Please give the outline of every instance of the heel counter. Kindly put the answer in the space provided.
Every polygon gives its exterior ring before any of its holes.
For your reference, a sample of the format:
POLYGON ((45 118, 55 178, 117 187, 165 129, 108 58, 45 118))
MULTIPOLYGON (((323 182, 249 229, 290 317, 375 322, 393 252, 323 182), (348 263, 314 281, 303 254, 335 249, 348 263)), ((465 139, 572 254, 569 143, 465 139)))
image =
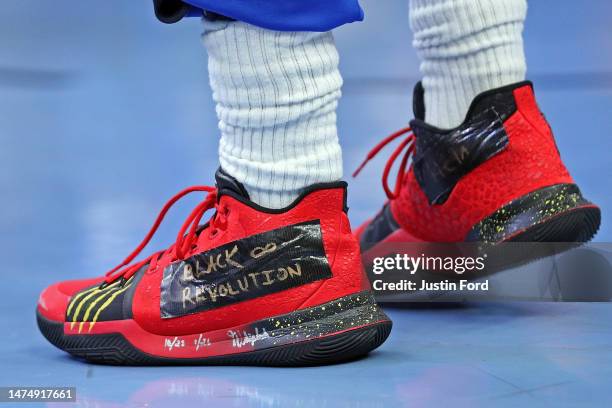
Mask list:
POLYGON ((339 255, 346 259, 348 265, 341 271, 352 284, 360 290, 370 290, 371 286, 363 265, 361 253, 361 248, 358 239, 352 231, 349 220, 345 212, 341 217, 341 241, 339 248, 340 251, 339 255))
POLYGON ((315 306, 337 298, 370 289, 370 284, 362 264, 360 248, 357 240, 352 233, 347 214, 344 208, 338 212, 326 233, 329 234, 325 240, 328 259, 332 272, 332 277, 323 281, 317 289, 301 304, 300 308, 315 306))
POLYGON ((535 92, 532 86, 524 86, 514 90, 513 94, 515 101, 516 108, 531 125, 534 129, 550 138, 553 138, 552 130, 544 115, 540 109, 535 96, 535 92))
MULTIPOLYGON (((525 141, 521 144, 529 144, 540 151, 540 157, 542 164, 546 170, 550 179, 550 184, 563 183, 572 183, 574 182, 569 173, 562 160, 560 151, 557 144, 551 127, 541 110, 537 102, 534 91, 532 86, 524 86, 513 91, 517 110, 516 116, 520 117, 527 127, 523 132, 525 141)), ((510 137, 513 144, 519 144, 517 133, 509 130, 510 137)))

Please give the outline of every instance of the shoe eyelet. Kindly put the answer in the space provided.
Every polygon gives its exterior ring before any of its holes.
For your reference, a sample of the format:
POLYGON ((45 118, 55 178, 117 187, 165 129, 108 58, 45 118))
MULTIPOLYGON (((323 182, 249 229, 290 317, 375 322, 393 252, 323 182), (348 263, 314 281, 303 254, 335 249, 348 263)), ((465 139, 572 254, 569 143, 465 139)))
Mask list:
POLYGON ((210 240, 214 238, 218 235, 219 231, 220 230, 216 228, 214 229, 210 232, 208 236, 210 240))
POLYGON ((157 264, 154 268, 148 268, 145 273, 146 274, 148 275, 153 274, 158 271, 159 267, 157 264))

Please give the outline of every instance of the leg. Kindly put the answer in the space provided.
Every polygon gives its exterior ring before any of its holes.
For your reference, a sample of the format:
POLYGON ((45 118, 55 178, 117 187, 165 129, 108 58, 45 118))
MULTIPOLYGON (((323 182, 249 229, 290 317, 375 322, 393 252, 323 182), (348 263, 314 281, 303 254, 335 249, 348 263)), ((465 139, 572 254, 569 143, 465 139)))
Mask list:
POLYGON ((424 90, 426 121, 432 125, 443 128, 451 128, 460 124, 465 118, 469 105, 475 96, 485 91, 524 80, 526 69, 522 35, 527 8, 526 0, 410 0, 410 22, 414 35, 413 44, 421 60, 422 83, 424 90))
POLYGON ((415 118, 407 128, 384 140, 367 158, 372 158, 385 144, 405 134, 407 138, 390 158, 382 182, 390 201, 375 217, 360 227, 357 232, 364 250, 384 242, 418 241, 441 242, 484 241, 495 243, 509 241, 582 242, 590 240, 600 226, 600 209, 585 199, 564 165, 549 126, 537 105, 532 83, 525 80, 525 61, 523 49, 522 32, 526 11, 526 0, 411 0, 410 20, 414 33, 414 44, 422 60, 421 69, 424 79, 415 86, 413 101, 415 118), (406 151, 401 162, 395 189, 389 189, 386 175, 404 148, 406 151))
POLYGON ((342 81, 338 67, 338 55, 331 32, 321 33, 271 31, 238 21, 205 21, 204 42, 209 54, 210 81, 217 106, 221 136, 219 151, 221 167, 243 184, 254 202, 270 208, 281 208, 291 203, 305 187, 312 184, 339 180, 342 176, 341 152, 336 129, 336 112, 342 81))
MULTIPOLYGON (((223 167, 216 172, 216 186, 192 186, 173 196, 163 208, 146 237, 124 261, 99 278, 56 283, 41 293, 37 311, 39 328, 51 343, 62 349, 92 361, 128 364, 196 364, 310 365, 346 361, 366 354, 383 343, 389 334, 392 323, 375 302, 360 260, 359 244, 351 232, 346 207, 346 183, 337 181, 341 175, 340 151, 334 117, 341 86, 337 54, 331 33, 288 32, 274 31, 218 16, 207 19, 204 41, 209 52, 210 79, 216 101, 221 133, 220 160, 223 167), (196 191, 207 195, 191 212, 170 246, 135 262, 157 230, 166 213, 181 198, 196 191), (205 213, 211 209, 212 215, 204 221, 205 213)), ((261 5, 278 8, 278 1, 249 2, 261 5)), ((216 3, 238 4, 247 2, 236 0, 216 3)), ((325 14, 325 9, 316 9, 315 13, 325 14)))

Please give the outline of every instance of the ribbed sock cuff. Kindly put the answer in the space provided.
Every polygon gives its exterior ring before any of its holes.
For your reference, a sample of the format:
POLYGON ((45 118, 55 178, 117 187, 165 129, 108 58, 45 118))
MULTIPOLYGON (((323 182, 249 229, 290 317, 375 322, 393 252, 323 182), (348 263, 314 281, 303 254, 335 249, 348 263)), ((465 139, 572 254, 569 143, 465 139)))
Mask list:
POLYGON ((526 0, 411 0, 410 21, 414 36, 413 44, 422 60, 421 67, 423 81, 426 115, 427 122, 438 127, 451 128, 460 124, 463 120, 471 102, 475 96, 484 91, 524 80, 526 71, 522 34, 527 7, 526 0))
POLYGON ((319 182, 335 181, 342 177, 342 161, 336 126, 336 107, 341 94, 342 79, 338 69, 338 55, 331 33, 282 32, 263 29, 241 22, 206 22, 203 39, 209 54, 209 72, 221 133, 219 152, 222 167, 244 185, 254 201, 263 206, 277 209, 290 204, 304 187, 319 182))

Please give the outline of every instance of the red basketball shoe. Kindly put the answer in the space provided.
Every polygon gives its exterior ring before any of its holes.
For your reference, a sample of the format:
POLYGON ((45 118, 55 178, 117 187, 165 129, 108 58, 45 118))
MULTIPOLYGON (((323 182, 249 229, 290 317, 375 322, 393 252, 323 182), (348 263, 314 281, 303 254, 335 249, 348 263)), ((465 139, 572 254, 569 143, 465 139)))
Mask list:
POLYGON ((391 330, 391 322, 376 304, 360 261, 359 246, 350 229, 345 202, 346 184, 342 182, 313 185, 287 208, 276 210, 263 208, 250 201, 247 193, 237 181, 220 170, 217 174, 217 189, 203 186, 188 188, 171 199, 163 209, 151 230, 139 247, 123 262, 104 277, 57 283, 43 290, 37 308, 38 325, 44 336, 60 349, 91 361, 124 364, 169 364, 176 363, 282 365, 305 365, 338 362, 366 354, 384 342, 391 330), (187 218, 173 245, 138 262, 132 262, 152 237, 169 208, 184 195, 195 191, 208 192, 207 196, 187 218), (213 208, 217 211, 203 227, 198 225, 205 212, 213 208))
POLYGON ((455 129, 445 130, 436 128, 424 122, 423 88, 420 83, 414 88, 414 118, 409 127, 388 137, 372 150, 358 171, 389 142, 404 135, 408 135, 392 155, 383 173, 383 185, 389 200, 380 212, 356 231, 363 252, 385 242, 453 242, 474 241, 492 243, 508 241, 569 242, 585 242, 593 237, 600 225, 600 209, 584 198, 561 160, 550 128, 536 103, 531 82, 522 82, 482 93, 474 99, 463 123, 455 129), (388 187, 387 180, 392 164, 404 150, 394 191, 388 187), (412 165, 407 169, 410 157, 412 165))

